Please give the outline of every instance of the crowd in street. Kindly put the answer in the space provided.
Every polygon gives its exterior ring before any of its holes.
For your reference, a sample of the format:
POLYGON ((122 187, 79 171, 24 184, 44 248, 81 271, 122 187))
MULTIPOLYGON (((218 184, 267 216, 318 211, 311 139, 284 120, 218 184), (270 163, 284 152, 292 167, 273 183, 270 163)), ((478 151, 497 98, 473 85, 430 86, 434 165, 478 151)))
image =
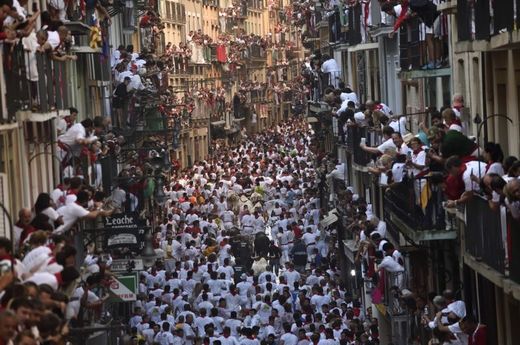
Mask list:
POLYGON ((312 150, 313 134, 306 123, 296 120, 243 140, 238 146, 217 148, 212 157, 178 173, 172 180, 165 209, 165 219, 156 235, 158 260, 155 266, 141 274, 139 298, 129 324, 133 340, 145 344, 340 344, 372 344, 378 342, 377 321, 361 309, 356 297, 342 285, 336 254, 336 232, 319 224, 322 217, 321 202, 317 195, 315 162, 318 158, 312 150))

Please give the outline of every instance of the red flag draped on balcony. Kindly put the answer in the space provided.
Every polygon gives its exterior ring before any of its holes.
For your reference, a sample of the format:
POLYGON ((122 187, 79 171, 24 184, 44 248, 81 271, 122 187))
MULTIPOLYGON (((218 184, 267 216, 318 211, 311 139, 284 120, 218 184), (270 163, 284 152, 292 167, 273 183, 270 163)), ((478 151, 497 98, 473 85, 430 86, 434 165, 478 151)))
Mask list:
POLYGON ((221 63, 226 63, 227 61, 226 49, 225 45, 218 45, 216 49, 217 61, 221 63))

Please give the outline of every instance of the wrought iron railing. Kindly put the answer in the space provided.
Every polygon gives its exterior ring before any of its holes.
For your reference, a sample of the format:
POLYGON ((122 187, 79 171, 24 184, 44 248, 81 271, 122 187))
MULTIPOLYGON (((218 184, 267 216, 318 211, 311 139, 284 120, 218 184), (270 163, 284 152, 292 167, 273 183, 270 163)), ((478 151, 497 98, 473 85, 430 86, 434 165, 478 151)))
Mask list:
POLYGON ((507 223, 503 222, 501 215, 501 211, 492 210, 489 206, 488 201, 476 194, 466 206, 465 248, 466 253, 470 254, 476 259, 484 263, 503 274, 505 273, 505 264, 506 260, 505 249, 505 238, 507 223))
POLYGON ((70 107, 69 86, 70 81, 67 75, 66 62, 53 60, 48 54, 38 52, 34 53, 24 51, 23 47, 20 43, 15 46, 12 51, 9 51, 11 47, 4 46, 8 49, 4 57, 4 71, 6 86, 6 99, 9 116, 13 116, 18 110, 32 110, 36 112, 48 112, 58 109, 65 109, 70 107))
POLYGON ((508 224, 507 230, 508 238, 508 244, 507 248, 508 252, 509 272, 510 279, 520 285, 520 232, 517 230, 520 229, 520 220, 516 220, 509 214, 507 218, 508 224))
POLYGON ((386 214, 392 213, 410 228, 417 231, 432 230, 446 231, 446 224, 444 208, 442 204, 443 200, 443 194, 439 185, 432 182, 429 177, 417 178, 406 177, 403 181, 394 185, 385 192, 384 199, 384 208, 386 214))
POLYGON ((515 28, 515 18, 516 17, 516 26, 520 23, 520 19, 518 15, 520 13, 519 0, 485 1, 457 0, 457 15, 458 37, 459 41, 466 41, 475 39, 480 40, 488 40, 492 35, 496 35, 505 32, 512 32, 515 28), (515 1, 516 3, 516 16, 515 15, 515 1))

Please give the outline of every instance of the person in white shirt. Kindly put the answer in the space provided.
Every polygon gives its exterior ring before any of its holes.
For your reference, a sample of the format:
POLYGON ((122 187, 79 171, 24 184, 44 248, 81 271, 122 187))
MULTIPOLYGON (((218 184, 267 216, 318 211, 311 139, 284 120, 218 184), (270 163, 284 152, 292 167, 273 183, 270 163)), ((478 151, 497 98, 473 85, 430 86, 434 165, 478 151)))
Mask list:
POLYGON ((451 156, 446 161, 445 166, 448 173, 456 178, 462 179, 464 186, 464 193, 456 200, 448 200, 446 206, 447 207, 454 207, 459 204, 463 204, 469 201, 473 197, 473 193, 480 190, 480 187, 477 181, 479 176, 485 176, 486 164, 480 161, 472 161, 465 163, 457 156, 451 156))
POLYGON ((403 137, 407 132, 406 126, 407 122, 407 121, 405 116, 402 116, 398 118, 396 117, 392 117, 390 123, 389 121, 388 126, 392 127, 394 130, 394 132, 399 132, 403 137))
POLYGON ((285 333, 280 337, 280 344, 283 345, 296 345, 298 342, 298 337, 294 334, 291 331, 291 324, 287 323, 283 325, 285 333))
POLYGON ((62 158, 64 159, 65 153, 69 152, 75 156, 79 156, 82 146, 90 144, 94 142, 98 139, 95 135, 91 135, 94 131, 94 121, 91 119, 86 119, 79 123, 75 124, 70 128, 63 134, 58 137, 58 142, 62 144, 62 150, 66 152, 61 153, 62 158))
POLYGON ((239 335, 238 329, 242 327, 242 321, 238 319, 237 318, 237 312, 235 311, 231 311, 230 318, 224 322, 225 327, 224 330, 224 335, 226 331, 226 327, 230 329, 231 336, 236 337, 240 336, 239 335))
POLYGON ((321 71, 324 73, 330 73, 329 80, 329 84, 334 86, 336 88, 338 87, 341 75, 341 70, 335 59, 331 58, 329 55, 325 54, 324 56, 323 54, 323 62, 321 67, 321 71))
POLYGON ((370 147, 366 145, 366 141, 361 140, 360 146, 363 150, 369 153, 378 155, 383 154, 389 149, 397 149, 396 145, 394 144, 394 140, 392 139, 392 135, 394 132, 392 128, 388 126, 385 126, 382 131, 383 137, 383 143, 380 145, 376 147, 370 147))
MULTIPOLYGON (((391 256, 385 255, 382 259, 378 266, 377 271, 385 270, 385 271, 390 273, 391 283, 399 288, 403 288, 404 278, 404 271, 405 271, 404 267, 400 264, 391 256)), ((377 251, 376 258, 383 254, 377 251)))
POLYGON ((84 191, 78 192, 76 202, 72 202, 66 205, 59 208, 56 212, 63 218, 63 224, 54 231, 57 233, 62 233, 68 231, 78 220, 83 219, 95 219, 99 216, 105 217, 106 216, 110 216, 114 210, 101 210, 101 209, 90 211, 85 208, 84 205, 87 205, 89 200, 89 196, 88 192, 84 191))
POLYGON ((170 331, 170 326, 168 322, 163 322, 161 331, 155 335, 154 340, 154 342, 158 343, 160 345, 172 345, 174 341, 174 337, 172 333, 170 331))

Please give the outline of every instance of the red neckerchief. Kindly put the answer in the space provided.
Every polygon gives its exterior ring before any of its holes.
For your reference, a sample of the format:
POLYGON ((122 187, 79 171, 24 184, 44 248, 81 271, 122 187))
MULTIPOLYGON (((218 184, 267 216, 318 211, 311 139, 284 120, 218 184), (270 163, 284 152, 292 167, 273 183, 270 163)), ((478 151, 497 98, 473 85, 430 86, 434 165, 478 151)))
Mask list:
POLYGON ((421 148, 420 148, 416 150, 413 150, 413 154, 416 155, 417 155, 422 151, 424 150, 421 148))

